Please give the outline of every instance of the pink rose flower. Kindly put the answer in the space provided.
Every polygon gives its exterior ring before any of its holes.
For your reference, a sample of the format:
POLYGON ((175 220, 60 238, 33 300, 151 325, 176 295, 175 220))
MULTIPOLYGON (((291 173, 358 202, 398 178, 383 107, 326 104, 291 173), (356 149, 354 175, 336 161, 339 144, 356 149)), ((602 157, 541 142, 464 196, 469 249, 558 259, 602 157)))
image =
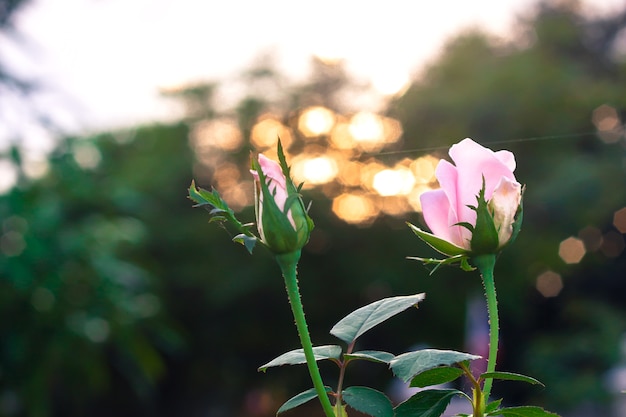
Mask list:
POLYGON ((515 223, 522 196, 522 186, 517 181, 513 172, 516 167, 514 155, 510 152, 505 150, 494 152, 467 138, 451 147, 449 153, 454 164, 442 159, 435 170, 441 188, 423 193, 421 197, 422 209, 425 221, 434 236, 468 252, 472 252, 472 240, 476 231, 479 196, 484 185, 484 200, 487 204, 487 212, 497 233, 497 249, 503 247, 512 237, 515 223))

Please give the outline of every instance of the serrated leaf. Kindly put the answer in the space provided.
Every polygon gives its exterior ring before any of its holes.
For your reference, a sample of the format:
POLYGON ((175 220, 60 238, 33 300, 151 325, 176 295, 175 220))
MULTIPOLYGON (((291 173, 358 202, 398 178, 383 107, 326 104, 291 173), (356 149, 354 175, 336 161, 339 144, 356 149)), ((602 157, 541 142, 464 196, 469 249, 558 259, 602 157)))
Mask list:
MULTIPOLYGON (((309 401, 318 397, 317 393, 314 387, 308 390, 300 393, 291 398, 282 405, 278 410, 276 414, 279 414, 297 407, 309 401)), ((325 386, 326 391, 327 393, 332 392, 332 388, 325 386)))
POLYGON ((463 392, 452 389, 446 389, 444 390, 425 390, 419 392, 400 404, 395 409, 395 417, 437 417, 441 416, 454 396, 459 395, 466 396, 463 392))
MULTIPOLYGON (((268 368, 277 366, 301 364, 306 363, 306 358, 303 349, 296 349, 285 353, 258 368, 258 371, 265 372, 268 368)), ((330 359, 339 359, 341 355, 342 351, 341 347, 336 345, 327 345, 323 346, 313 347, 313 351, 316 361, 330 359)))
POLYGON ((196 203, 193 207, 204 207, 209 206, 214 207, 209 211, 210 217, 209 222, 228 222, 232 225, 243 235, 247 236, 246 240, 242 239, 238 240, 239 236, 232 240, 243 244, 251 254, 254 246, 251 242, 257 240, 253 233, 249 229, 252 224, 242 224, 235 216, 234 212, 220 196, 216 190, 209 191, 196 186, 194 181, 192 181, 188 191, 189 198, 196 203))
POLYGON ((390 362, 390 366, 394 374, 405 382, 407 382, 419 374, 430 369, 440 366, 447 366, 467 360, 471 360, 480 359, 480 356, 449 350, 423 349, 423 350, 405 353, 397 356, 390 362))
POLYGON ((393 407, 391 402, 387 396, 381 392, 368 387, 355 386, 353 387, 349 387, 342 391, 342 396, 346 404, 352 408, 362 413, 375 417, 394 417, 394 412, 393 407))
POLYGON ((480 378, 485 379, 489 379, 489 378, 501 380, 505 380, 518 381, 529 383, 535 385, 540 385, 545 387, 545 385, 538 380, 534 378, 527 376, 515 373, 503 372, 488 372, 480 375, 480 378))
POLYGON ((380 300, 360 308, 351 313, 338 322, 331 330, 330 333, 349 344, 356 340, 362 334, 384 321, 415 305, 424 299, 425 295, 424 293, 414 295, 393 297, 380 300))
POLYGON ((463 374, 463 370, 457 367, 442 366, 427 370, 418 374, 411 380, 410 387, 418 387, 423 388, 429 386, 437 385, 453 381, 463 374))
POLYGON ((422 230, 410 223, 406 223, 416 235, 422 240, 434 249, 443 254, 448 256, 463 255, 469 252, 465 249, 457 246, 432 234, 422 230))
POLYGON ((349 354, 345 354, 344 357, 345 360, 354 360, 361 359, 379 363, 383 363, 387 364, 396 356, 390 353, 382 351, 360 351, 349 354))
POLYGON ((522 406, 518 407, 513 407, 496 410, 487 415, 493 416, 512 417, 559 417, 559 415, 545 410, 540 407, 532 406, 522 406))
POLYGON ((489 403, 485 406, 485 413, 490 413, 498 409, 502 401, 502 399, 498 399, 489 403))
POLYGON ((257 241, 257 238, 254 236, 249 236, 243 233, 236 236, 232 239, 234 243, 235 242, 240 243, 245 246, 245 247, 251 255, 257 241))

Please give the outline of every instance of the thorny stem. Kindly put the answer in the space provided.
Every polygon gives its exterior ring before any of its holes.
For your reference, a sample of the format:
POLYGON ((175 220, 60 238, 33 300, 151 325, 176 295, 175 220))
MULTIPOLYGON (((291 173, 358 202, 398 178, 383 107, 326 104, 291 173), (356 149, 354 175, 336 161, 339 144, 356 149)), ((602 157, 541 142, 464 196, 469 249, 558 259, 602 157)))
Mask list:
POLYGON ((308 369, 315 389, 323 409, 327 417, 335 417, 334 411, 321 378, 318 366, 314 356, 312 344, 304 314, 303 307, 297 281, 297 264, 300 257, 300 250, 289 253, 276 255, 276 259, 281 269, 284 278, 289 300, 296 325, 307 363, 308 369))
MULTIPOLYGON (((487 302, 489 321, 490 333, 488 362, 486 372, 495 372, 498 349, 499 331, 499 323, 495 283, 494 278, 494 270, 496 258, 492 253, 487 255, 481 255, 474 258, 473 262, 480 270, 485 291, 487 302)), ((488 401, 492 385, 493 379, 486 377, 483 388, 484 399, 488 401)))

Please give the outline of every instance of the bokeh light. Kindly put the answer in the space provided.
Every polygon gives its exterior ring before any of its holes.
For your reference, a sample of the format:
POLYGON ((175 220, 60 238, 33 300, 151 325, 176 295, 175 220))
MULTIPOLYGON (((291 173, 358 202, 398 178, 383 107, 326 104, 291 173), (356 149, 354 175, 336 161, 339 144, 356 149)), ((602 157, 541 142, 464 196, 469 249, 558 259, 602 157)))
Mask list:
POLYGON ((18 170, 15 164, 10 160, 6 158, 0 158, 0 194, 4 194, 13 188, 13 186, 17 183, 18 177, 18 170))
POLYGON ((270 115, 265 115, 252 127, 251 134, 251 143, 258 151, 263 151, 269 148, 275 148, 279 137, 284 148, 288 149, 293 141, 293 136, 290 128, 284 125, 281 121, 270 115))
POLYGON ((559 255, 564 262, 568 264, 574 264, 579 263, 584 256, 586 252, 584 243, 581 239, 574 237, 569 237, 561 242, 559 246, 559 255))
POLYGON ((324 155, 311 156, 307 155, 303 155, 302 157, 298 157, 293 160, 291 171, 293 178, 296 183, 304 182, 305 186, 310 185, 324 184, 334 180, 338 173, 338 167, 336 162, 332 157, 324 155))
POLYGON ((332 205, 332 211, 337 217, 348 223, 355 224, 365 224, 374 220, 377 215, 377 210, 375 205, 371 199, 367 195, 351 194, 346 193, 334 198, 332 205))
POLYGON ((604 104, 594 109, 592 113, 592 121, 598 132, 600 139, 607 144, 616 143, 623 136, 623 128, 616 109, 608 105, 604 104))
POLYGON ((594 252, 600 249, 601 245, 602 247, 603 238, 601 230, 595 227, 591 226, 587 226, 579 231, 578 236, 583 242, 587 251, 594 252))
POLYGON ((331 110, 321 106, 313 106, 303 110, 298 120, 298 129, 305 137, 315 137, 328 134, 332 129, 335 123, 335 114, 331 110))
POLYGON ((73 146, 72 151, 73 157, 76 163, 82 168, 88 170, 96 168, 100 163, 102 158, 99 150, 94 144, 87 142, 78 142, 73 146))
POLYGON ((252 181, 244 181, 219 191, 222 197, 233 211, 239 211, 248 206, 253 205, 254 191, 254 185, 252 181))
POLYGON ((626 207, 624 207, 619 210, 618 210, 614 213, 613 222, 614 227, 621 233, 626 233, 626 207))
POLYGON ((548 270, 540 274, 536 279, 536 288, 543 296, 547 298, 552 297, 556 297, 560 293, 563 288, 563 282, 561 276, 557 273, 553 271, 548 270))
POLYGON ((427 156, 420 157, 415 160, 411 162, 410 167, 415 177, 417 182, 423 184, 427 184, 435 181, 435 170, 439 160, 431 155, 425 155, 427 156))
POLYGON ((25 176, 32 180, 43 178, 49 171, 50 165, 46 156, 44 155, 38 155, 35 153, 26 153, 22 161, 21 169, 25 176))
POLYGON ((422 184, 418 184, 409 194, 407 197, 407 200, 411 207, 417 212, 422 212, 421 199, 420 201, 421 194, 425 192, 434 189, 430 186, 422 184))
POLYGON ((231 118, 220 118, 218 119, 208 120, 199 122, 194 125, 190 133, 190 139, 191 145, 195 152, 201 154, 212 151, 216 148, 226 151, 237 151, 243 144, 243 137, 236 120, 231 118))
POLYGON ((340 150, 349 151, 354 151, 357 143, 350 130, 350 123, 341 121, 336 124, 331 133, 329 139, 330 145, 335 148, 340 150))
POLYGON ((623 235, 613 230, 608 232, 603 235, 602 244, 600 249, 605 256, 612 258, 616 257, 620 255, 624 249, 626 245, 625 246, 623 235))
POLYGON ((395 169, 385 169, 375 174, 373 180, 373 187, 379 195, 384 196, 406 195, 410 193, 415 183, 415 178, 408 168, 399 167, 395 169))
POLYGON ((384 134, 384 126, 381 117, 376 114, 369 112, 358 112, 351 118, 349 126, 349 131, 354 139, 363 150, 370 151, 375 151, 381 149, 383 146, 385 141, 384 134))

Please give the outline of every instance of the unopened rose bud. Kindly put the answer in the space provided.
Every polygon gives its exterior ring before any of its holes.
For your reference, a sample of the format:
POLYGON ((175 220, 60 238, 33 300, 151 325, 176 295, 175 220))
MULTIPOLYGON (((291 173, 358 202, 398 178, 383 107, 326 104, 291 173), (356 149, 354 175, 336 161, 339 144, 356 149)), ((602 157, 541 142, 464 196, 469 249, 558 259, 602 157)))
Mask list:
POLYGON ((313 223, 307 213, 300 195, 289 176, 289 171, 282 154, 282 150, 279 146, 280 164, 260 154, 257 159, 253 159, 251 172, 255 179, 255 207, 257 226, 262 242, 272 251, 277 254, 293 252, 299 250, 308 242, 310 234, 313 228, 313 223))

